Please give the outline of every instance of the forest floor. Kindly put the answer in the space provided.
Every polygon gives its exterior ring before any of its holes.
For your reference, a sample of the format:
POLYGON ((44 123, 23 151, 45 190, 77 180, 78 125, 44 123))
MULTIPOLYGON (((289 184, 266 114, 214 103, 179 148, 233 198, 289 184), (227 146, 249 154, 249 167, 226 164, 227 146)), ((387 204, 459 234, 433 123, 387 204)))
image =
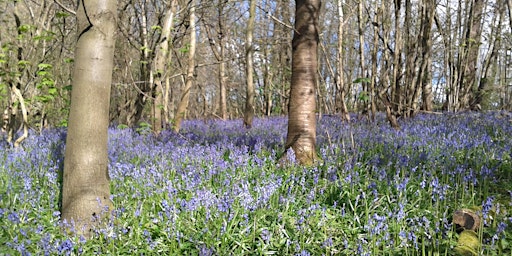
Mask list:
POLYGON ((32 132, 21 148, 12 148, 4 142, 0 144, 0 255, 256 255, 454 255, 463 251, 467 255, 512 255, 512 119, 500 112, 420 115, 408 120, 399 120, 402 130, 391 129, 382 115, 373 123, 362 120, 344 124, 337 116, 324 116, 318 121, 317 134, 318 164, 310 167, 296 165, 278 166, 277 161, 282 152, 286 134, 286 118, 280 117, 255 119, 252 130, 245 129, 241 120, 225 121, 185 121, 180 135, 167 131, 155 137, 148 129, 113 128, 109 130, 109 164, 112 198, 115 208, 107 226, 96 231, 90 240, 63 235, 60 228, 60 189, 65 139, 65 129, 51 129, 38 133, 32 132), (480 220, 477 226, 465 228, 475 231, 469 239, 464 240, 462 229, 453 223, 453 216, 462 212, 480 220))

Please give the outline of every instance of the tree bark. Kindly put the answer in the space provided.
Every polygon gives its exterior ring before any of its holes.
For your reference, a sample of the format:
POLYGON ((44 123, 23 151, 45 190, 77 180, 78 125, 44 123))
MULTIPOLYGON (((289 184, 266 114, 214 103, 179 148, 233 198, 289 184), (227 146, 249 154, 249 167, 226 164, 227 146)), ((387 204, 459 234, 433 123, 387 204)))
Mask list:
POLYGON ((246 44, 246 78, 247 82, 246 93, 246 103, 244 117, 244 124, 246 128, 251 128, 255 112, 254 100, 255 96, 254 80, 253 78, 254 74, 253 57, 254 48, 253 45, 253 41, 254 25, 256 13, 256 0, 250 0, 249 20, 247 25, 246 44))
POLYGON ((509 22, 510 33, 512 34, 512 0, 508 0, 507 2, 509 22))
POLYGON ((459 101, 461 109, 469 108, 470 102, 471 92, 477 81, 477 76, 479 56, 479 52, 482 28, 481 27, 481 23, 483 15, 484 4, 484 0, 473 0, 470 5, 469 12, 467 16, 466 32, 464 44, 465 46, 465 54, 466 58, 462 61, 463 65, 459 67, 463 71, 460 82, 460 90, 459 101))
POLYGON ((361 80, 361 85, 362 89, 361 93, 366 93, 369 97, 361 97, 363 106, 362 112, 368 114, 368 117, 370 117, 371 113, 369 104, 371 100, 370 97, 371 97, 366 79, 366 74, 365 51, 365 47, 364 28, 366 21, 363 15, 364 4, 363 1, 359 1, 358 8, 358 33, 359 43, 358 41, 359 47, 359 59, 360 73, 359 77, 361 80))
POLYGON ((292 148, 299 163, 303 165, 311 165, 316 159, 316 123, 315 108, 316 104, 315 97, 315 86, 317 74, 317 51, 319 40, 319 36, 318 25, 321 0, 296 0, 295 29, 292 42, 292 72, 289 107, 288 112, 288 132, 287 136, 286 149, 292 148))
POLYGON ((422 34, 419 41, 421 42, 422 57, 421 59, 422 63, 420 69, 417 81, 421 84, 422 100, 422 110, 427 111, 433 111, 432 78, 431 70, 432 62, 432 53, 431 55, 432 43, 431 32, 433 24, 436 7, 436 2, 432 0, 425 0, 422 9, 422 14, 423 18, 421 21, 422 26, 421 29, 422 34))
POLYGON ((108 216, 113 207, 110 197, 110 190, 108 170, 108 152, 107 147, 109 116, 109 104, 113 65, 116 22, 117 0, 84 0, 79 2, 77 13, 78 30, 79 34, 75 52, 75 64, 73 76, 73 87, 66 145, 64 164, 62 191, 62 222, 73 225, 74 231, 87 237, 91 235, 90 230, 100 223, 103 218, 108 216))
POLYGON ((342 0, 338 0, 338 16, 339 20, 338 29, 337 54, 338 54, 337 63, 337 71, 336 84, 339 97, 339 105, 342 119, 350 123, 350 116, 347 107, 345 98, 347 89, 346 91, 344 80, 343 43, 344 23, 345 23, 342 2, 342 0))
POLYGON ((490 83, 494 80, 496 75, 497 57, 499 52, 502 38, 499 35, 499 31, 502 31, 502 18, 504 14, 505 6, 505 2, 499 2, 495 11, 494 14, 493 20, 491 24, 491 32, 489 37, 491 37, 486 40, 493 42, 490 45, 490 50, 486 54, 483 61, 482 66, 482 74, 479 81, 474 97, 470 104, 470 109, 475 110, 482 110, 482 104, 485 103, 485 99, 488 98, 489 90, 492 90, 490 83))
POLYGON ((195 1, 191 1, 191 5, 189 11, 190 38, 190 45, 188 51, 189 54, 188 59, 188 66, 185 85, 183 89, 181 98, 177 108, 175 122, 173 128, 174 132, 179 132, 182 122, 185 117, 189 102, 190 92, 194 82, 195 64, 196 40, 196 28, 195 1))
POLYGON ((168 90, 165 90, 163 85, 169 78, 168 64, 171 60, 170 48, 171 40, 171 34, 175 11, 177 3, 177 0, 172 0, 165 15, 162 30, 161 39, 155 51, 155 62, 153 74, 155 74, 154 82, 155 100, 153 107, 153 111, 154 115, 152 128, 155 133, 158 134, 165 128, 165 118, 168 114, 167 101, 168 103, 168 90))

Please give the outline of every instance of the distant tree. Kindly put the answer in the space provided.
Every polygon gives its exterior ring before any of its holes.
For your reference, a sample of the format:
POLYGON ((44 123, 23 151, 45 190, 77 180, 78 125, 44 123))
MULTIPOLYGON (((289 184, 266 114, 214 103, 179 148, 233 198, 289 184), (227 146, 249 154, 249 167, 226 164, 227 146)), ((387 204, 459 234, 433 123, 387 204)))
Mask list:
POLYGON ((64 163, 62 191, 62 219, 69 224, 74 223, 74 231, 89 238, 91 228, 99 224, 102 219, 107 216, 113 207, 110 197, 110 180, 108 172, 108 152, 107 147, 109 116, 109 101, 112 76, 116 25, 117 0, 84 0, 79 2, 77 11, 78 37, 75 52, 75 64, 74 68, 72 94, 64 163))
POLYGON ((288 131, 286 143, 286 149, 292 148, 298 162, 304 165, 311 165, 316 159, 316 117, 315 113, 316 99, 316 92, 315 91, 317 79, 317 51, 319 40, 318 22, 321 4, 321 0, 296 0, 295 27, 292 43, 292 71, 290 95, 290 99, 288 111, 288 131))
POLYGON ((254 24, 256 13, 256 0, 251 0, 250 3, 249 17, 249 21, 247 25, 246 46, 246 78, 247 82, 246 95, 246 103, 244 117, 244 124, 247 128, 251 128, 255 112, 255 105, 254 101, 255 95, 254 81, 253 74, 254 76, 253 56, 254 48, 253 44, 254 24))
POLYGON ((194 83, 195 64, 196 40, 196 31, 197 33, 196 24, 196 5, 195 1, 190 1, 189 14, 190 38, 190 44, 187 50, 188 52, 188 66, 186 76, 186 82, 182 92, 181 98, 178 104, 175 116, 176 116, 173 128, 174 132, 179 132, 183 119, 185 119, 187 110, 189 104, 190 92, 194 83))
POLYGON ((168 107, 169 97, 169 77, 170 75, 169 66, 172 56, 170 47, 172 43, 171 32, 173 28, 174 16, 177 6, 177 0, 173 0, 166 5, 167 7, 163 21, 163 25, 161 29, 161 38, 155 50, 155 58, 154 65, 151 67, 154 69, 153 74, 154 78, 153 78, 155 101, 153 108, 153 123, 152 127, 154 132, 158 134, 165 128, 168 121, 169 111, 168 107))
POLYGON ((218 107, 219 111, 218 116, 224 120, 228 118, 227 95, 227 78, 226 51, 227 53, 226 44, 226 40, 229 33, 226 27, 226 13, 231 9, 227 8, 227 2, 220 0, 216 5, 216 21, 217 25, 211 24, 203 17, 202 19, 205 24, 205 28, 211 50, 218 64, 218 107))

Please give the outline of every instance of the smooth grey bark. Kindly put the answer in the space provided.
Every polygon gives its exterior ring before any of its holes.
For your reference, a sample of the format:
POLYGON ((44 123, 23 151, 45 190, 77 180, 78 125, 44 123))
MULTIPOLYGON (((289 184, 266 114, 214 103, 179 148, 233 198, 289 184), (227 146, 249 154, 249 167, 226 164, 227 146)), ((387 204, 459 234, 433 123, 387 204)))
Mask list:
POLYGON ((296 0, 295 27, 292 43, 292 71, 290 95, 290 99, 288 113, 288 131, 287 136, 286 149, 292 148, 299 163, 303 165, 310 165, 317 159, 316 152, 316 117, 315 113, 316 101, 316 95, 317 69, 318 63, 317 54, 319 39, 318 25, 321 2, 320 0, 296 0))
POLYGON ((110 197, 110 180, 108 172, 108 152, 107 148, 109 115, 109 104, 113 65, 116 22, 117 0, 81 0, 77 8, 78 39, 75 50, 75 63, 73 77, 71 104, 68 126, 64 164, 62 191, 62 222, 73 226, 65 226, 65 228, 71 228, 77 233, 89 237, 92 229, 108 216, 113 207, 110 197))

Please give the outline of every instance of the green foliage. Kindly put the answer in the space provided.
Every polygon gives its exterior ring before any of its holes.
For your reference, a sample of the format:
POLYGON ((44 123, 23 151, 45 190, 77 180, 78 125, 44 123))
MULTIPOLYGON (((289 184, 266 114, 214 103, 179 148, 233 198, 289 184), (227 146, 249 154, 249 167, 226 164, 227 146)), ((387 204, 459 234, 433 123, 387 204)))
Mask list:
POLYGON ((352 82, 355 84, 362 83, 370 83, 371 81, 371 79, 369 78, 365 78, 361 77, 356 79, 352 82))
POLYGON ((190 50, 190 44, 188 43, 186 44, 182 47, 179 49, 179 52, 183 54, 188 53, 190 50))
POLYGON ((369 93, 368 93, 364 91, 360 93, 358 97, 358 100, 364 102, 365 102, 369 101, 370 97, 369 98, 369 93))
POLYGON ((125 129, 129 128, 129 126, 125 124, 119 124, 117 127, 117 129, 122 129, 120 130, 125 129))
POLYGON ((52 65, 42 63, 38 65, 38 70, 36 73, 40 80, 36 85, 36 87, 41 93, 34 98, 38 101, 46 104, 52 102, 58 95, 58 90, 56 86, 51 72, 53 67, 52 65))
POLYGON ((151 27, 151 30, 161 31, 162 29, 162 27, 158 25, 155 25, 151 27))
POLYGON ((152 128, 151 124, 150 124, 146 122, 140 122, 138 125, 137 129, 136 127, 136 132, 140 134, 147 134, 151 133, 151 128, 152 128))
POLYGON ((55 16, 60 19, 63 18, 69 17, 70 15, 69 13, 65 12, 57 11, 59 12, 56 12, 55 16))

